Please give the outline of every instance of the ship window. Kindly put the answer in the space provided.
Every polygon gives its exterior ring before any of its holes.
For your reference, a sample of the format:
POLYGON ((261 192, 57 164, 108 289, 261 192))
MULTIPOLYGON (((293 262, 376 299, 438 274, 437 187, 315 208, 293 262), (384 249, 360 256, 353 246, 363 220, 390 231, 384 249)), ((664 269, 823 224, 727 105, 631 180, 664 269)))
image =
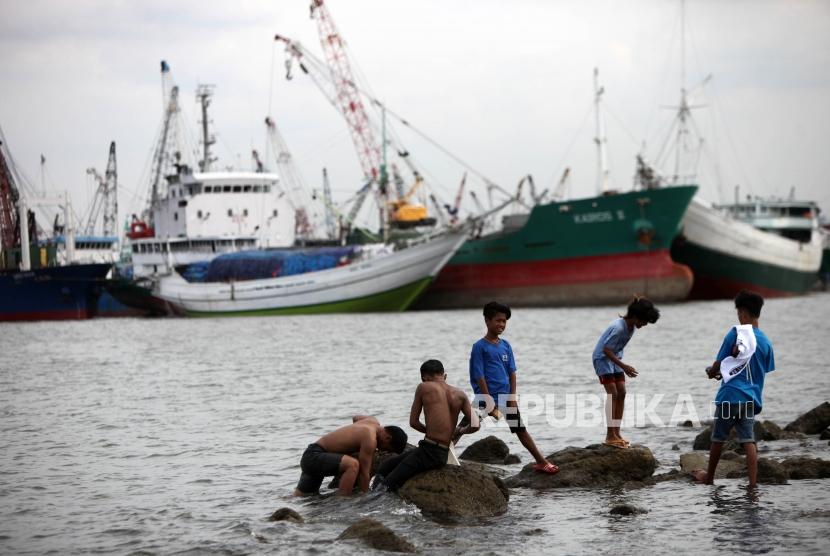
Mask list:
POLYGON ((171 189, 171 197, 174 198, 176 197, 176 191, 175 189, 171 189))
POLYGON ((248 215, 248 209, 243 209, 243 216, 247 217, 248 215))
POLYGON ((227 185, 226 184, 223 188, 223 192, 227 193, 231 192, 231 186, 227 185))
POLYGON ((203 215, 203 214, 201 210, 198 210, 197 213, 197 218, 201 219, 203 215))
POLYGON ((250 185, 245 185, 243 189, 243 192, 247 192, 245 193, 251 192, 252 188, 252 186, 250 185))
POLYGON ((228 216, 231 217, 233 216, 233 211, 232 209, 228 209, 228 216))
POLYGON ((264 193, 270 193, 271 188, 270 187, 269 185, 265 185, 263 189, 264 189, 264 193))
POLYGON ((260 185, 256 185, 253 187, 253 191, 256 193, 262 192, 261 191, 262 187, 260 185))
POLYGON ((204 192, 207 193, 211 193, 212 191, 212 186, 205 186, 204 188, 204 192))
POLYGON ((233 191, 234 193, 238 193, 242 192, 242 186, 238 185, 237 185, 233 187, 233 191))
POLYGON ((183 199, 179 201, 178 202, 178 206, 181 207, 186 207, 188 203, 188 201, 183 199))
POLYGON ((279 210, 275 209, 273 211, 273 216, 275 219, 278 215, 278 211, 279 210))
POLYGON ((174 212, 174 221, 178 221, 178 212, 174 212))

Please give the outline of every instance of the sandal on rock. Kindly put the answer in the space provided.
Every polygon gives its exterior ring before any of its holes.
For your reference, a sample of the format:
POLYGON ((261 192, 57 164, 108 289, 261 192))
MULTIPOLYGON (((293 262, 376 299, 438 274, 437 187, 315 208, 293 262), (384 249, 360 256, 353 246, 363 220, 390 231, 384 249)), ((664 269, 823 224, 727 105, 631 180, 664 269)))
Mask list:
POLYGON ((610 440, 612 441, 607 441, 603 442, 603 445, 605 445, 621 449, 628 449, 629 445, 623 440, 610 440))

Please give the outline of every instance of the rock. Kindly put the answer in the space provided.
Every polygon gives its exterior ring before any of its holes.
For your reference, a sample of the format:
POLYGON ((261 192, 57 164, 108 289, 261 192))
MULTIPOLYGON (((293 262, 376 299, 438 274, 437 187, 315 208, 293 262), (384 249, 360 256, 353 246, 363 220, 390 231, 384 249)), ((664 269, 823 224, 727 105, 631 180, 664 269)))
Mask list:
POLYGON ((448 466, 419 474, 407 481, 398 491, 403 500, 416 504, 426 516, 456 517, 488 517, 502 514, 507 510, 509 493, 502 480, 497 476, 484 472, 477 466, 462 464, 462 467, 448 466))
POLYGON ((545 474, 534 471, 531 464, 526 465, 520 472, 504 481, 510 487, 527 487, 539 489, 546 489, 568 487, 598 487, 621 486, 630 481, 643 481, 651 477, 657 465, 655 458, 649 449, 640 445, 634 445, 627 450, 598 444, 584 448, 570 447, 550 455, 546 458, 560 467, 560 472, 554 475, 545 474))
POLYGON ((521 463, 521 459, 518 455, 514 454, 508 454, 504 459, 502 463, 505 465, 508 465, 517 464, 521 463))
POLYGON ((648 513, 647 510, 628 504, 620 504, 611 508, 609 513, 613 515, 621 515, 625 516, 646 513, 648 513))
POLYGON ((652 481, 656 484, 657 483, 684 478, 687 478, 687 476, 676 469, 672 469, 666 473, 656 475, 652 477, 652 481))
POLYGON ((785 427, 785 431, 798 432, 805 434, 818 434, 830 426, 830 402, 826 401, 802 415, 797 419, 785 427))
POLYGON ((679 451, 680 449, 679 444, 673 444, 671 448, 672 451, 679 451))
MULTIPOLYGON (((711 442, 712 426, 707 426, 703 431, 696 436, 693 445, 693 450, 709 450, 711 446, 711 442)), ((733 428, 727 441, 724 443, 723 450, 728 451, 737 451, 741 445, 737 441, 735 430, 733 428)))
POLYGON ((680 427, 686 427, 690 428, 694 426, 694 424, 691 420, 687 420, 679 424, 680 427))
POLYGON ((758 482, 764 484, 786 484, 789 477, 789 472, 782 464, 767 458, 758 458, 758 482))
POLYGON ((302 516, 294 510, 286 507, 277 510, 267 519, 270 521, 288 521, 298 523, 304 523, 304 520, 302 516))
POLYGON ((778 425, 771 421, 755 421, 753 431, 756 442, 761 440, 768 441, 779 440, 783 431, 778 425))
POLYGON ((828 428, 821 432, 821 433, 819 437, 820 440, 830 440, 830 428, 828 428))
POLYGON ((790 480, 817 479, 830 478, 830 461, 815 458, 803 457, 795 457, 786 459, 780 463, 788 470, 790 480))
POLYGON ((363 518, 351 525, 338 536, 338 540, 353 539, 358 539, 368 546, 375 549, 392 552, 407 553, 415 553, 416 549, 413 545, 398 535, 381 523, 371 518, 363 518))
MULTIPOLYGON (((739 456, 734 459, 720 460, 715 473, 715 479, 732 478, 738 478, 746 475, 746 470, 745 459, 739 456)), ((680 458, 681 472, 689 474, 694 470, 699 469, 706 470, 708 465, 708 457, 698 452, 691 452, 693 453, 682 454, 680 458)))
POLYGON ((495 436, 491 435, 479 440, 475 442, 465 449, 459 457, 463 459, 482 463, 497 464, 503 463, 505 458, 509 455, 509 448, 503 441, 495 436))

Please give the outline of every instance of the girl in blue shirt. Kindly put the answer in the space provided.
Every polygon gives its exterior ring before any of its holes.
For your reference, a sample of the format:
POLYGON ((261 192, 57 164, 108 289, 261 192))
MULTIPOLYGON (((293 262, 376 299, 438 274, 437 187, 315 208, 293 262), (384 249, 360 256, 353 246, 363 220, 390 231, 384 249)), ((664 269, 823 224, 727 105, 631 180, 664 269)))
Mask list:
POLYGON ((620 426, 623 414, 626 393, 625 376, 636 377, 638 373, 635 368, 622 361, 624 349, 636 330, 657 321, 660 315, 659 311, 650 300, 644 297, 636 297, 628 306, 626 315, 612 322, 599 338, 593 353, 593 365, 600 382, 604 387, 607 397, 606 411, 607 431, 604 444, 620 448, 628 448, 630 443, 620 436, 620 426))

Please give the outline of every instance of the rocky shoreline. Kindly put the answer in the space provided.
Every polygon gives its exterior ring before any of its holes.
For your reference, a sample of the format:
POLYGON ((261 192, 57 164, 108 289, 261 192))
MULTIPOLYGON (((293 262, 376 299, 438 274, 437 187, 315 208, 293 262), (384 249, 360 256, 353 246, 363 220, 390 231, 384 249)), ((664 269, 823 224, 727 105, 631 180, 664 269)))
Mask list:
MULTIPOLYGON (((542 491, 563 488, 640 488, 671 480, 693 481, 690 472, 695 469, 706 468, 711 431, 710 425, 697 434, 693 443, 693 451, 680 455, 680 468, 660 475, 653 475, 659 464, 648 446, 636 445, 623 449, 597 444, 584 447, 568 447, 548 455, 548 459, 557 463, 561 471, 553 476, 534 472, 530 463, 515 474, 506 478, 507 471, 497 465, 518 462, 518 456, 510 454, 506 444, 494 436, 489 436, 472 443, 461 455, 461 467, 450 466, 420 474, 406 483, 399 493, 402 498, 418 507, 425 517, 438 521, 493 517, 507 512, 511 489, 524 488, 542 491)), ((817 435, 820 440, 830 440, 830 402, 824 402, 782 428, 772 421, 756 421, 754 433, 759 443, 787 440, 802 440, 817 435)), ((830 461, 804 456, 782 458, 758 457, 759 484, 785 484, 793 480, 830 478, 830 461)), ((418 552, 414 545, 374 519, 365 518, 355 522, 340 534, 337 540, 354 540, 373 548, 394 552, 418 552)), ((746 477, 746 462, 735 438, 725 443, 723 453, 715 479, 746 477)), ((289 508, 282 508, 271 514, 270 521, 286 521, 300 526, 306 522, 300 514, 289 508)), ((612 508, 611 512, 622 516, 643 513, 647 510, 623 505, 612 508)))

